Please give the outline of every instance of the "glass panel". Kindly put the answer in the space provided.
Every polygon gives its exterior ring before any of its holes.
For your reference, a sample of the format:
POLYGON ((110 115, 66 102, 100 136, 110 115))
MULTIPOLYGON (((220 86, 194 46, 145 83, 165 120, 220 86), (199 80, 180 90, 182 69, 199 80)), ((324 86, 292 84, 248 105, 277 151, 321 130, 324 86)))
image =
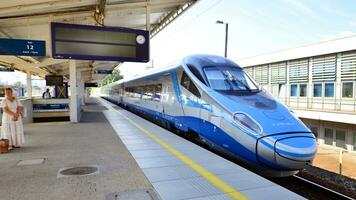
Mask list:
POLYGON ((211 88, 215 90, 224 91, 251 91, 258 90, 258 88, 253 82, 247 75, 244 71, 238 68, 234 67, 205 67, 204 70, 205 73, 211 88))
POLYGON ((353 96, 353 83, 351 82, 346 82, 348 83, 343 83, 342 88, 342 97, 347 98, 352 98, 353 96))
POLYGON ((193 82, 188 76, 185 72, 183 72, 181 80, 181 85, 184 87, 193 94, 198 97, 202 96, 200 94, 200 93, 198 89, 193 82))
POLYGON ((325 97, 334 97, 334 83, 325 83, 325 97))
POLYGON ((155 91, 153 96, 153 100, 156 101, 160 101, 161 97, 162 88, 162 84, 157 84, 159 85, 155 85, 155 91))
POLYGON ((300 84, 300 97, 306 97, 307 95, 307 85, 305 84, 300 84))
POLYGON ((321 97, 322 95, 322 84, 321 83, 318 83, 314 84, 313 96, 316 97, 321 97))
POLYGON ((345 148, 345 138, 346 132, 341 130, 336 130, 336 146, 338 147, 345 148))
POLYGON ((291 91, 290 96, 297 96, 298 92, 298 86, 296 84, 292 84, 294 85, 291 85, 291 91))
POLYGON ((325 144, 332 145, 333 145, 333 129, 327 128, 325 128, 325 137, 324 135, 325 144))

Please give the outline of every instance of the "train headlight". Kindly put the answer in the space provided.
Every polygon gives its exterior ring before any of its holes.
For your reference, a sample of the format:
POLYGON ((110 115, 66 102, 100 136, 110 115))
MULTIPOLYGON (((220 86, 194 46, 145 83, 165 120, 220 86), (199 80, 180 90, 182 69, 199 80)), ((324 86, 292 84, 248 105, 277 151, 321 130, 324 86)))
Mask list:
POLYGON ((243 126, 247 129, 251 131, 256 134, 260 134, 262 131, 262 130, 259 124, 252 119, 246 114, 242 113, 236 113, 234 116, 234 120, 239 124, 243 126))

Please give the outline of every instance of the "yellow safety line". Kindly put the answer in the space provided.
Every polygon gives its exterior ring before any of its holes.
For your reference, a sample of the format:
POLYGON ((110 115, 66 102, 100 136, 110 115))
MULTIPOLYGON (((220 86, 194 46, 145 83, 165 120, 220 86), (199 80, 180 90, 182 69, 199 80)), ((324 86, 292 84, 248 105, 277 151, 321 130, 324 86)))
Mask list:
POLYGON ((151 138, 170 152, 175 156, 194 170, 211 183, 235 200, 243 200, 248 199, 248 197, 244 195, 228 184, 198 164, 182 153, 175 149, 171 146, 163 141, 153 134, 130 119, 122 114, 118 113, 121 115, 128 121, 133 125, 151 138))

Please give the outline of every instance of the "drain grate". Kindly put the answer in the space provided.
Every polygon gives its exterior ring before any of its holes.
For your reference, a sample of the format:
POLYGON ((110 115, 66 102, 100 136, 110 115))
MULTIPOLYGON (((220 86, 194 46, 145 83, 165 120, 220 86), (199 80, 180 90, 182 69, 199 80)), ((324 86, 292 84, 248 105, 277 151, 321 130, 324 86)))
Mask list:
POLYGON ((59 170, 58 177, 76 176, 82 176, 89 175, 98 174, 98 167, 94 166, 79 166, 81 167, 76 167, 64 168, 59 170))
POLYGON ((36 159, 20 160, 17 164, 17 166, 21 166, 34 165, 39 165, 44 163, 45 162, 45 158, 38 158, 40 159, 36 159))

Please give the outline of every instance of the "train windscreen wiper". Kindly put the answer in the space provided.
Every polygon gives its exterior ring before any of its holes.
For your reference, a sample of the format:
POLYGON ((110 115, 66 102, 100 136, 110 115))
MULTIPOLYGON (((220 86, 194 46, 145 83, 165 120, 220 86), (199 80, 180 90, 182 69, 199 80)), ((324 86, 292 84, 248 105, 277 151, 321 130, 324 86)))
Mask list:
MULTIPOLYGON (((244 83, 240 80, 237 80, 234 75, 233 75, 228 71, 221 71, 224 76, 226 82, 227 80, 232 88, 232 90, 234 90, 233 88, 233 84, 238 88, 242 85, 245 89, 245 90, 249 91, 251 91, 251 89, 244 83)), ((241 89, 240 89, 238 89, 236 90, 245 91, 241 89)))

